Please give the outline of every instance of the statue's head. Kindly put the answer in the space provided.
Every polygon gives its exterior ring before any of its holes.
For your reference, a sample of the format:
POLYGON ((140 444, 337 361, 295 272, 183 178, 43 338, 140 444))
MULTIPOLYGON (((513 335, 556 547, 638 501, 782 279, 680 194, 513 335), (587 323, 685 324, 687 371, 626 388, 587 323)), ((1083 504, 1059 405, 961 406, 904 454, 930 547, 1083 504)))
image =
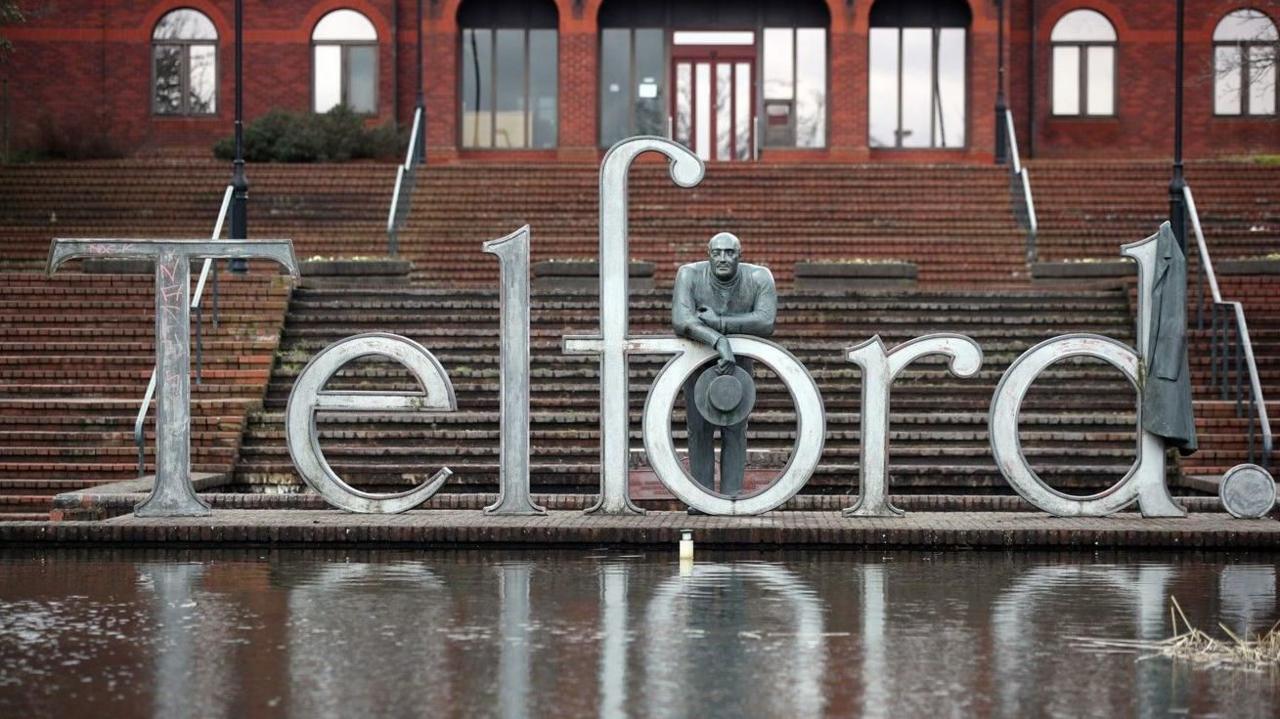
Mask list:
POLYGON ((708 252, 711 269, 718 280, 724 281, 732 279, 737 273, 741 257, 741 247, 739 239, 731 233, 723 232, 713 235, 708 244, 708 252))

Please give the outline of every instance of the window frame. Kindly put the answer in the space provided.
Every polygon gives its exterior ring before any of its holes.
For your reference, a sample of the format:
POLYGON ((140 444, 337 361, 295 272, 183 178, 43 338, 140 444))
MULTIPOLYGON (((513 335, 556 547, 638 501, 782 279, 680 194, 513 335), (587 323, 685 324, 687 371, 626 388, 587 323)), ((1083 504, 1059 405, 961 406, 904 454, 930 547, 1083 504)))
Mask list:
POLYGON ((455 80, 455 91, 458 99, 455 104, 456 132, 456 145, 461 151, 500 152, 514 151, 519 152, 529 151, 544 152, 557 150, 560 146, 561 121, 560 114, 561 87, 559 74, 561 61, 560 32, 559 27, 506 27, 486 25, 458 27, 458 70, 455 80), (523 60, 522 75, 524 143, 520 146, 499 147, 496 143, 498 132, 497 114, 498 35, 499 31, 518 31, 522 33, 523 60), (489 145, 465 145, 465 129, 464 86, 467 67, 464 61, 467 47, 464 37, 467 32, 482 30, 490 33, 489 52, 489 85, 486 93, 489 106, 488 113, 490 117, 488 125, 489 145), (531 96, 531 58, 532 46, 529 34, 534 31, 550 32, 554 33, 556 92, 556 123, 554 143, 548 147, 533 146, 533 118, 534 106, 531 96))
MULTIPOLYGON (((210 39, 154 39, 155 28, 149 48, 150 82, 150 109, 152 117, 163 118, 202 118, 217 117, 220 109, 220 36, 210 39), (212 110, 195 112, 190 110, 189 104, 190 76, 190 57, 191 47, 213 47, 213 87, 212 110), (180 110, 172 112, 161 111, 156 94, 158 78, 156 64, 156 50, 162 47, 175 47, 179 49, 180 57, 180 110)), ((162 16, 161 21, 171 13, 185 9, 200 12, 191 8, 177 8, 162 16)), ((212 20, 203 13, 199 13, 213 25, 212 20)), ((215 34, 217 30, 214 24, 215 34)))
POLYGON ((381 60, 380 39, 370 40, 318 40, 311 39, 311 111, 316 114, 323 114, 339 106, 347 107, 352 113, 362 117, 375 117, 379 114, 380 100, 379 86, 381 74, 380 70, 381 60), (350 83, 349 72, 349 49, 354 47, 368 47, 374 50, 374 62, 372 82, 373 90, 373 109, 367 112, 354 110, 350 105, 349 100, 350 83), (337 46, 340 52, 339 87, 339 103, 323 111, 316 109, 319 79, 317 71, 316 48, 337 46))
POLYGON ((1050 46, 1049 96, 1051 117, 1058 118, 1091 119, 1113 119, 1118 117, 1118 92, 1119 40, 1110 41, 1051 41, 1050 46), (1088 99, 1088 49, 1096 47, 1110 48, 1112 56, 1111 81, 1111 113, 1090 113, 1088 99), (1057 73, 1054 65, 1057 48, 1075 48, 1078 54, 1077 95, 1079 102, 1079 110, 1074 113, 1060 113, 1054 103, 1057 73))
POLYGON ((890 146, 871 145, 871 131, 870 102, 867 108, 867 147, 875 152, 965 151, 969 149, 972 130, 970 116, 972 95, 973 69, 972 61, 973 41, 972 24, 965 26, 874 26, 868 29, 866 58, 868 98, 870 90, 870 75, 872 68, 870 29, 891 30, 897 32, 896 81, 895 101, 897 112, 897 126, 894 132, 895 145, 890 146), (931 31, 931 72, 936 83, 939 64, 939 51, 940 31, 947 29, 958 29, 964 31, 964 55, 965 61, 964 84, 964 143, 956 146, 935 145, 937 112, 930 102, 930 142, 928 146, 913 147, 904 145, 902 131, 903 115, 903 32, 908 29, 925 29, 931 31))
MULTIPOLYGON (((1211 97, 1212 115, 1216 118, 1264 119, 1280 117, 1280 88, 1273 88, 1273 104, 1270 112, 1262 113, 1250 113, 1251 95, 1250 84, 1251 49, 1256 48, 1270 48, 1277 58, 1272 64, 1276 84, 1280 86, 1280 40, 1212 40, 1211 59, 1213 78, 1211 85, 1211 97), (1240 50, 1239 79, 1240 111, 1226 113, 1217 111, 1217 91, 1219 74, 1217 66, 1218 50, 1221 48, 1235 48, 1240 50)), ((1251 8, 1239 8, 1223 15, 1219 20, 1219 25, 1228 17, 1234 13, 1251 8)), ((1272 22, 1272 28, 1276 27, 1275 21, 1258 9, 1257 11, 1272 22)))
POLYGON ((757 100, 755 128, 756 141, 762 153, 766 150, 809 151, 828 151, 831 145, 832 114, 832 34, 830 24, 823 26, 777 25, 763 24, 756 31, 756 88, 757 100), (793 131, 792 144, 766 144, 767 134, 763 129, 767 121, 764 110, 767 101, 764 90, 765 74, 765 30, 787 30, 790 34, 792 47, 791 72, 793 131), (797 144, 799 115, 797 110, 798 102, 799 51, 798 34, 799 30, 822 30, 824 42, 823 55, 824 79, 822 144, 802 146, 797 144))
MULTIPOLYGON (((599 148, 607 150, 613 143, 605 144, 603 135, 605 119, 602 104, 604 97, 603 87, 604 81, 603 63, 604 47, 604 34, 606 30, 627 32, 628 40, 628 73, 630 90, 627 95, 628 136, 634 136, 637 131, 636 125, 634 88, 636 87, 636 34, 637 30, 661 31, 663 35, 663 83, 672 84, 673 63, 671 55, 673 30, 669 27, 652 26, 636 27, 599 27, 596 32, 596 53, 597 69, 596 88, 597 94, 596 141, 599 148)), ((674 100, 674 87, 663 87, 664 101, 668 128, 664 128, 665 136, 670 137, 674 136, 672 104, 674 100)))

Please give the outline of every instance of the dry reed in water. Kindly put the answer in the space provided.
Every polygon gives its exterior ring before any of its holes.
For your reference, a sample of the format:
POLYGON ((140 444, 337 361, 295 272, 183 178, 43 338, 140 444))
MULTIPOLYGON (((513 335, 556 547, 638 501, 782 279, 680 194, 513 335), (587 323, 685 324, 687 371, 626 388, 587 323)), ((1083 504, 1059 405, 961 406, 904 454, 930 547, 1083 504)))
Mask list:
POLYGON ((1147 652, 1138 660, 1165 657, 1192 662, 1208 668, 1220 668, 1259 671, 1280 668, 1280 621, 1266 632, 1252 639, 1240 637, 1219 622, 1219 627, 1230 637, 1230 641, 1217 639, 1192 626, 1186 617, 1176 599, 1171 597, 1171 617, 1174 636, 1161 641, 1141 640, 1124 640, 1076 637, 1083 646, 1102 649, 1117 649, 1132 652, 1147 652))

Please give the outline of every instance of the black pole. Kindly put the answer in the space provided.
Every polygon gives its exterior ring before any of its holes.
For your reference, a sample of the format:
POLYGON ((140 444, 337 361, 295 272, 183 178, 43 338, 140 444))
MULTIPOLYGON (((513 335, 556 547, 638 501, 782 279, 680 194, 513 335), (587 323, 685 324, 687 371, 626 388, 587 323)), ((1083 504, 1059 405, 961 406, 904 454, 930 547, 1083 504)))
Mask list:
MULTIPOLYGON (((235 157, 233 163, 231 218, 230 239, 247 239, 247 208, 248 182, 245 174, 243 148, 243 81, 242 64, 243 32, 243 0, 235 0, 235 51, 234 55, 235 87, 235 119, 234 123, 235 145, 235 157)), ((229 267, 233 273, 247 273, 247 260, 238 258, 230 260, 229 267)))
POLYGON ((1004 0, 995 0, 998 12, 998 31, 997 38, 998 54, 997 73, 998 77, 995 110, 995 164, 1004 164, 1008 162, 1008 145, 1006 121, 1007 105, 1005 89, 1004 32, 1004 0))
POLYGON ((1176 10, 1175 91, 1174 131, 1174 157, 1171 181, 1169 185, 1169 197, 1170 207, 1169 218, 1172 230, 1184 255, 1187 249, 1186 234, 1186 210, 1184 202, 1184 190, 1186 185, 1183 173, 1182 139, 1183 129, 1183 63, 1184 45, 1183 36, 1184 14, 1184 0, 1177 0, 1176 10))
POLYGON ((424 56, 423 33, 423 0, 417 0, 417 9, 416 27, 417 35, 417 84, 416 107, 421 115, 421 121, 416 139, 417 145, 417 158, 419 162, 424 162, 426 158, 425 147, 425 126, 426 122, 424 88, 424 56))

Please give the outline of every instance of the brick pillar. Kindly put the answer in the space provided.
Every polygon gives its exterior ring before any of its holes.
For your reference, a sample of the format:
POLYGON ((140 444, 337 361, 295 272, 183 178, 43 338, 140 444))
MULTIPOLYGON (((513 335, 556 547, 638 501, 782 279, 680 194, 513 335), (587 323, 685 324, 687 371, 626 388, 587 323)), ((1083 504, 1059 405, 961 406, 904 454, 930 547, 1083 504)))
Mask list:
MULTIPOLYGON (((969 31, 969 66, 967 70, 969 92, 967 111, 969 129, 967 139, 968 155, 976 161, 993 162, 995 150, 995 116, 994 112, 998 71, 997 14, 993 3, 972 2, 973 19, 969 31)), ((1006 72, 1010 58, 1006 52, 1006 72)), ((1010 20, 1006 12, 1006 23, 1010 20)))
POLYGON ((866 161, 869 157, 867 138, 868 81, 867 54, 867 20, 870 3, 857 3, 852 10, 843 2, 828 2, 831 19, 829 37, 828 100, 830 107, 828 141, 831 159, 841 161, 866 161))
POLYGON ((593 14, 582 20, 570 23, 562 14, 559 38, 559 132, 557 158, 564 160, 587 161, 594 162, 598 159, 597 138, 597 85, 597 32, 593 14))
POLYGON ((457 161, 460 141, 457 128, 458 108, 457 94, 459 53, 457 30, 451 19, 448 23, 428 22, 428 31, 424 33, 424 90, 427 119, 426 145, 428 162, 432 163, 457 161))

